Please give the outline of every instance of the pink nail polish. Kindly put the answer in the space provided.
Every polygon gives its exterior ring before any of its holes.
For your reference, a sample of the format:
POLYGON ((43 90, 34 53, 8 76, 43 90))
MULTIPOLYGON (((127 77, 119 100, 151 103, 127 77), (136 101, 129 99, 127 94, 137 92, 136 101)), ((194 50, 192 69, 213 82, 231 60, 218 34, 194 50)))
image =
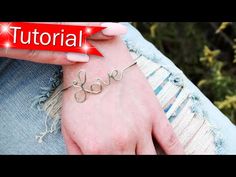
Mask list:
POLYGON ((89 56, 85 54, 71 53, 67 53, 67 60, 74 62, 88 62, 89 60, 89 56))
POLYGON ((127 33, 127 28, 123 25, 119 23, 105 22, 106 23, 102 23, 101 26, 103 27, 107 27, 106 29, 102 30, 102 32, 104 35, 111 36, 121 35, 127 33))

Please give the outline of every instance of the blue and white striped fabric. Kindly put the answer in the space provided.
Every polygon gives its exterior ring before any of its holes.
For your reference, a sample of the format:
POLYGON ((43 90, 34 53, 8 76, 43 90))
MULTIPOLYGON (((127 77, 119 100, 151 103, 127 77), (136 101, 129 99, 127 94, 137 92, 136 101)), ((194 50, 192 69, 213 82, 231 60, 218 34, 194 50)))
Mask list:
MULTIPOLYGON (((181 142, 184 146, 186 154, 216 154, 217 151, 215 145, 214 136, 214 132, 210 124, 204 117, 204 115, 194 111, 194 107, 197 106, 192 98, 191 92, 185 87, 179 83, 179 78, 177 77, 174 78, 173 73, 171 73, 166 69, 162 66, 150 60, 143 56, 140 56, 137 61, 139 68, 144 74, 151 86, 166 115, 169 120, 173 126, 174 130, 181 142)), ((137 57, 137 54, 131 53, 134 59, 137 57)))

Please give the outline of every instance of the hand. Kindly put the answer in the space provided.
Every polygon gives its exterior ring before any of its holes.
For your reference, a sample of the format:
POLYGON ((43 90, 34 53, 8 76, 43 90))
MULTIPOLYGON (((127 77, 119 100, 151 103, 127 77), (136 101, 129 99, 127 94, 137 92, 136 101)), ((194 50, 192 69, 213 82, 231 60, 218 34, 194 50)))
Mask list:
MULTIPOLYGON (((63 93, 62 120, 62 131, 69 154, 156 154, 153 139, 159 143, 164 151, 168 154, 184 154, 183 147, 182 147, 155 96, 151 87, 146 79, 137 66, 133 66, 124 74, 124 78, 120 81, 114 82, 104 88, 100 94, 94 95, 88 95, 87 100, 83 103, 77 103, 74 98, 75 88, 70 88, 63 93)), ((71 66, 63 66, 64 74, 64 87, 71 85, 72 81, 77 79, 76 75, 81 68, 87 72, 87 82, 93 81, 99 77, 106 79, 107 73, 113 70, 125 67, 131 64, 133 60, 126 47, 119 37, 108 41, 96 41, 93 45, 97 47, 103 54, 104 58, 91 57, 90 62, 85 64, 79 64, 71 66)))
MULTIPOLYGON (((89 56, 84 54, 74 53, 70 53, 53 51, 33 50, 11 49, 0 48, 0 57, 6 57, 10 58, 17 59, 27 60, 39 63, 55 64, 62 65, 68 65, 73 64, 76 62, 88 62, 89 60, 89 56)), ((100 32, 95 34, 89 38, 92 40, 109 40, 116 36, 126 33, 126 27, 118 23, 112 23, 90 22, 86 23, 84 22, 80 22, 72 23, 74 22, 66 23, 66 22, 62 24, 70 25, 74 25, 95 26, 100 26, 107 27, 107 28, 100 32)))

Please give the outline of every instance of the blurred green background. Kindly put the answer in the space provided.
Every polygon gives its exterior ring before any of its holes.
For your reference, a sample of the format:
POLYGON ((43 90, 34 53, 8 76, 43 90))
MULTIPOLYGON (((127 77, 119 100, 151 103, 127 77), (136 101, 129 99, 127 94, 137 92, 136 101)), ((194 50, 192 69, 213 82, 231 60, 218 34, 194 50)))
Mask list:
POLYGON ((157 48, 174 62, 187 76, 194 84, 198 86, 203 93, 236 125, 236 23, 232 22, 133 22, 132 24, 143 34, 145 38, 154 44, 157 48))

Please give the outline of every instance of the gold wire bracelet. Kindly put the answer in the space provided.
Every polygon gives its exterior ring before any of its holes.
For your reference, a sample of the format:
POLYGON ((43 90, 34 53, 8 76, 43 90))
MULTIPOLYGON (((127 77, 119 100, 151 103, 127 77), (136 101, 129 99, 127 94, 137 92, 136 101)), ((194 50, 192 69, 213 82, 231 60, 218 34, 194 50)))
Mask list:
POLYGON ((137 64, 137 59, 141 56, 137 57, 133 63, 119 71, 119 70, 116 69, 112 71, 107 73, 108 77, 108 81, 106 82, 101 79, 102 78, 97 78, 88 88, 84 88, 86 87, 86 82, 87 78, 86 73, 84 70, 80 70, 77 75, 78 79, 73 81, 71 86, 62 89, 62 91, 65 91, 72 87, 77 88, 78 90, 74 95, 75 100, 79 103, 81 103, 85 102, 87 98, 87 94, 98 94, 102 92, 104 86, 107 86, 111 84, 111 80, 118 81, 122 80, 123 76, 125 71, 131 67, 137 64))

